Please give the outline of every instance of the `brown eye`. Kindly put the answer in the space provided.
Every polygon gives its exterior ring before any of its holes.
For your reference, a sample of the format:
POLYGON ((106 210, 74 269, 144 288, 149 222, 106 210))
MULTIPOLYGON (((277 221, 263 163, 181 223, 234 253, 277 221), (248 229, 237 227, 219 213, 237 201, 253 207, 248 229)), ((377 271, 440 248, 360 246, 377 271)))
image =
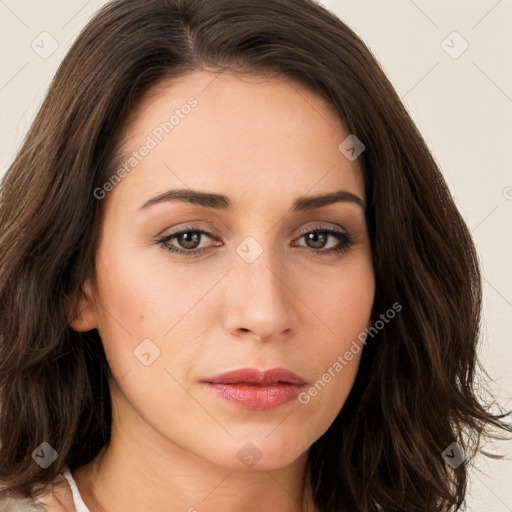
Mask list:
POLYGON ((312 228, 303 233, 299 239, 304 239, 306 244, 305 246, 300 243, 300 246, 308 248, 317 253, 322 254, 341 253, 346 251, 356 243, 348 233, 340 230, 322 227, 312 228), (338 240, 338 243, 328 247, 329 241, 331 239, 338 240))
POLYGON ((305 235, 308 246, 315 249, 319 249, 323 248, 326 244, 329 237, 329 235, 324 232, 313 232, 305 235))
POLYGON ((206 246, 200 247, 204 240, 212 239, 214 235, 201 229, 194 229, 187 227, 181 230, 173 232, 169 234, 164 235, 155 241, 161 246, 161 247, 172 253, 174 253, 184 257, 190 257, 197 256, 212 247, 210 246, 206 246))
POLYGON ((180 246, 186 249, 196 249, 200 242, 202 234, 198 232, 187 231, 189 232, 183 232, 175 237, 177 240, 180 246))

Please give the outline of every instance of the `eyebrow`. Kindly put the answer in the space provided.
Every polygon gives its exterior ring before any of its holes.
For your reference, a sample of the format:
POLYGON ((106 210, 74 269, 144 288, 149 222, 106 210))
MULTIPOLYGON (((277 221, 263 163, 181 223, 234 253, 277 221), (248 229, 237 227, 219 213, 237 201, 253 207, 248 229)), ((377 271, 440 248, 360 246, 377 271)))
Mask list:
MULTIPOLYGON (((187 189, 168 190, 146 201, 140 209, 145 209, 155 204, 172 201, 180 201, 198 205, 209 208, 228 211, 232 209, 233 205, 229 198, 223 194, 208 193, 187 189)), ((295 212, 316 209, 339 202, 344 203, 353 203, 366 210, 366 202, 358 196, 345 190, 339 190, 328 194, 313 196, 304 196, 296 199, 291 206, 290 211, 295 212)))

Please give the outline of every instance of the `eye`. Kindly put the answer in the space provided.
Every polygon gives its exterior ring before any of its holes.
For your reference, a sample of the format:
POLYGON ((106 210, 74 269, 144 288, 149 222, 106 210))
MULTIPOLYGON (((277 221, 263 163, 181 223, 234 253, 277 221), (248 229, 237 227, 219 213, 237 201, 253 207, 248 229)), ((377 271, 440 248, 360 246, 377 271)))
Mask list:
POLYGON ((313 226, 315 227, 310 227, 300 236, 298 240, 305 238, 306 247, 314 251, 315 252, 323 254, 340 253, 346 252, 351 246, 355 245, 355 241, 353 239, 347 232, 330 227, 320 226, 313 226), (333 246, 327 248, 329 239, 335 242, 337 239, 337 243, 333 246))
MULTIPOLYGON (((179 254, 186 257, 193 256, 203 252, 209 248, 207 247, 201 247, 201 243, 205 238, 213 238, 213 234, 204 230, 191 227, 185 227, 177 231, 167 234, 166 234, 156 240, 156 242, 169 252, 179 254), (177 245, 171 244, 174 239, 177 245)), ((222 245, 219 243, 215 245, 222 245)))

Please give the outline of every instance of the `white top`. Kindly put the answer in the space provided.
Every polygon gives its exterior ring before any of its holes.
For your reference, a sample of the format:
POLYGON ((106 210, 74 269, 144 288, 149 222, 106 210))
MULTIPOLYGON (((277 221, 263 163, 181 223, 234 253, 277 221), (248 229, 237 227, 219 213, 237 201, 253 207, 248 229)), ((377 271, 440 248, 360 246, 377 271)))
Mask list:
MULTIPOLYGON (((32 497, 25 498, 16 497, 12 498, 0 498, 0 512, 29 512, 42 511, 47 510, 43 501, 42 503, 38 497, 35 501, 32 497)), ((73 512, 92 512, 85 504, 79 492, 75 481, 68 466, 65 466, 60 473, 67 481, 70 487, 72 494, 73 508, 73 512)), ((4 487, 0 481, 0 490, 4 490, 4 487)), ((58 506, 57 510, 62 510, 62 506, 58 506)), ((62 505, 59 499, 57 505, 62 505)), ((52 499, 52 504, 57 504, 53 501, 52 499)), ((69 492, 66 488, 66 494, 69 492)))
POLYGON ((74 505, 74 511, 77 512, 90 512, 90 511, 83 501, 79 492, 75 481, 68 467, 65 467, 62 472, 62 474, 67 480, 71 488, 73 497, 74 505))

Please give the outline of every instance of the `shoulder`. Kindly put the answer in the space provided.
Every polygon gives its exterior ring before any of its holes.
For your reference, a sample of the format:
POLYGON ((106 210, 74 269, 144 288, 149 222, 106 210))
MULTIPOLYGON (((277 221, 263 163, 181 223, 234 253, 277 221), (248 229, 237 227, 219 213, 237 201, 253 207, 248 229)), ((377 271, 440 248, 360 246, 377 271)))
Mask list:
POLYGON ((35 497, 34 502, 39 508, 38 510, 43 510, 47 512, 74 512, 74 503, 71 488, 67 480, 64 476, 60 475, 49 488, 35 497))
POLYGON ((67 480, 61 474, 53 483, 53 484, 44 489, 39 488, 34 490, 32 497, 26 498, 20 497, 0 498, 0 512, 74 512, 74 503, 71 489, 67 480))

